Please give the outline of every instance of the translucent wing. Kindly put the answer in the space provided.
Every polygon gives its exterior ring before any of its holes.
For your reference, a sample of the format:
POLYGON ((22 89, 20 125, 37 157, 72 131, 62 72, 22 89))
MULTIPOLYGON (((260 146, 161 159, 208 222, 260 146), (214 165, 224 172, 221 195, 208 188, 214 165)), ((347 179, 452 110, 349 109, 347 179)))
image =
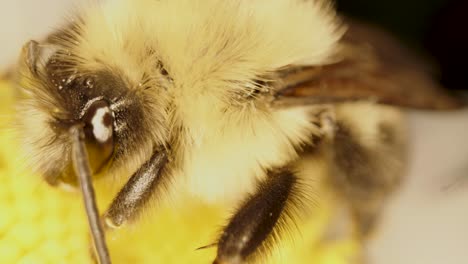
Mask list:
POLYGON ((394 39, 387 34, 367 25, 351 22, 347 32, 341 41, 340 58, 338 62, 322 66, 292 66, 279 71, 279 80, 276 85, 274 105, 281 107, 309 104, 316 104, 340 102, 359 100, 370 100, 379 103, 415 108, 428 109, 454 109, 463 105, 461 100, 449 95, 432 77, 428 66, 403 47, 394 39))

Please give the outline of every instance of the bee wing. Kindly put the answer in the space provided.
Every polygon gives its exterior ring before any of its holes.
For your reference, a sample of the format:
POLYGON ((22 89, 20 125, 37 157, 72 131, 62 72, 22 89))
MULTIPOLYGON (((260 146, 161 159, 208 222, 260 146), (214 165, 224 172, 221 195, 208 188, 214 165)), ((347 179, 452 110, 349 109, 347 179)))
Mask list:
POLYGON ((453 109, 463 106, 462 101, 449 95, 431 76, 431 71, 425 63, 404 48, 394 39, 387 34, 367 25, 351 22, 347 32, 341 40, 339 54, 341 58, 338 62, 322 66, 293 66, 283 69, 278 73, 279 81, 276 88, 273 104, 281 106, 291 106, 309 104, 321 104, 343 102, 357 100, 370 100, 379 103, 415 108, 428 109, 453 109))

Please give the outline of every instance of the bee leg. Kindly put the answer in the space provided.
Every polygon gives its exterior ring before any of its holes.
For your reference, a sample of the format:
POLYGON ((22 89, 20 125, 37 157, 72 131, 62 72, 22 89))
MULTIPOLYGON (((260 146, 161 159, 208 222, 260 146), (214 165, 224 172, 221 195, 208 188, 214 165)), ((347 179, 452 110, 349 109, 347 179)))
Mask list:
POLYGON ((168 159, 165 152, 157 152, 135 172, 114 199, 104 216, 104 223, 106 227, 116 228, 119 227, 127 221, 135 217, 154 193, 154 190, 164 184, 163 171, 168 159))
POLYGON ((294 193, 295 186, 297 185, 297 178, 291 171, 285 169, 271 172, 270 172, 265 180, 258 185, 256 191, 246 199, 224 229, 217 243, 217 256, 213 264, 237 264, 242 263, 262 246, 265 240, 272 236, 274 229, 281 217, 285 217, 283 212, 294 193))

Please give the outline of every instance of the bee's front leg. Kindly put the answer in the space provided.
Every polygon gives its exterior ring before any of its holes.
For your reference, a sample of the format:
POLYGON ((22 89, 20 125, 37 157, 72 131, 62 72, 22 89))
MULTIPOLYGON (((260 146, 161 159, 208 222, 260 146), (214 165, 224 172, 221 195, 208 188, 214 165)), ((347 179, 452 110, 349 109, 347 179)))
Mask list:
POLYGON ((108 210, 104 215, 104 222, 106 227, 116 228, 137 215, 158 187, 164 186, 164 169, 168 160, 165 152, 155 152, 152 157, 135 172, 113 200, 108 210))
POLYGON ((273 235, 275 227, 281 218, 285 216, 284 212, 288 203, 290 203, 295 194, 295 190, 298 183, 297 178, 289 169, 282 169, 269 172, 266 179, 258 185, 255 192, 246 199, 228 223, 217 243, 217 257, 213 263, 222 264, 235 264, 242 263, 250 256, 257 251, 267 239, 273 235))

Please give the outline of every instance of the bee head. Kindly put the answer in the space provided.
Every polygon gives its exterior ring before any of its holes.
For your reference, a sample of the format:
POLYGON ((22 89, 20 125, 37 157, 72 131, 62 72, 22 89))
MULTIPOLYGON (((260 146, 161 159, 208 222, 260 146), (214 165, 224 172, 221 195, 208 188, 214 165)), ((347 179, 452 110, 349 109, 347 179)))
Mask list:
POLYGON ((18 76, 19 92, 18 108, 19 110, 18 125, 28 161, 35 171, 43 175, 48 182, 53 185, 61 183, 76 185, 76 178, 72 170, 70 128, 77 125, 82 127, 93 175, 98 174, 106 169, 113 169, 127 163, 129 156, 143 159, 152 152, 152 147, 160 142, 154 137, 160 137, 161 133, 154 135, 157 131, 165 130, 159 120, 147 117, 145 109, 155 107, 146 101, 143 94, 128 87, 132 84, 119 75, 118 71, 104 66, 98 69, 83 70, 72 53, 61 45, 52 43, 41 44, 35 41, 30 41, 23 48, 18 76))

